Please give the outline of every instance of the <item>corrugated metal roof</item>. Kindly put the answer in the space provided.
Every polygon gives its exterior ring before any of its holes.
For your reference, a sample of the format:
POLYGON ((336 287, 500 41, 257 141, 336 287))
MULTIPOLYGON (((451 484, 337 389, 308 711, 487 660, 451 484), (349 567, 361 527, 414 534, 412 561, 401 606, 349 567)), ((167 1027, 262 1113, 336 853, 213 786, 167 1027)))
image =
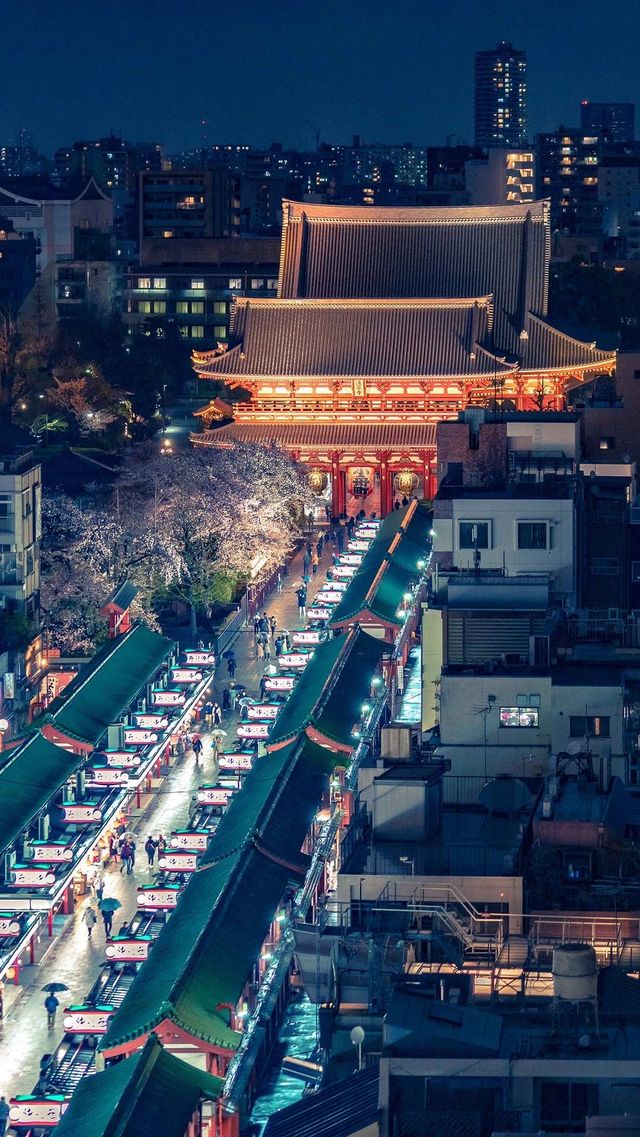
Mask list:
POLYGON ((417 450, 436 447, 436 424, 428 423, 247 423, 235 422, 229 425, 192 435, 192 440, 195 444, 213 446, 229 446, 237 442, 267 446, 276 445, 288 450, 346 450, 360 452, 383 450, 417 450))
POLYGON ((378 1110, 379 1067, 375 1065, 353 1074, 340 1082, 329 1085, 270 1116, 263 1137, 347 1137, 356 1132, 361 1132, 377 1120, 378 1110))
POLYGON ((514 369, 494 357, 487 349, 492 307, 491 296, 467 299, 435 299, 378 301, 362 300, 257 300, 246 298, 237 300, 233 330, 240 344, 222 354, 212 354, 206 362, 196 361, 199 375, 238 378, 279 376, 302 377, 445 377, 490 375, 514 369))
POLYGON ((518 337, 527 309, 546 316, 550 235, 548 210, 542 201, 522 206, 435 208, 383 208, 341 207, 285 202, 280 275, 280 296, 284 298, 339 297, 446 297, 495 296, 495 345, 501 351, 518 352, 518 337))

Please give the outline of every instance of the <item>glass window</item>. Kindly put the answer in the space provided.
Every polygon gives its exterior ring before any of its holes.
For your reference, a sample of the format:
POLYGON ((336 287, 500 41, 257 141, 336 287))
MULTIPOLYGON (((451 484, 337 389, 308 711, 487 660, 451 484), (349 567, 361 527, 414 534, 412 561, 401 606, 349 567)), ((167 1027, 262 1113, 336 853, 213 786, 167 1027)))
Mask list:
POLYGON ((155 314, 162 314, 166 313, 166 301, 155 301, 153 304, 153 310, 155 314))
POLYGON ((153 279, 153 285, 154 289, 166 289, 166 278, 157 277, 153 279))
POLYGON ((546 521, 539 521, 529 522, 519 521, 517 524, 517 549, 547 549, 547 533, 548 527, 546 521))
POLYGON ((176 314, 187 314, 189 310, 189 306, 187 301, 176 301, 176 314))
POLYGON ((151 278, 145 277, 139 277, 137 281, 137 285, 138 289, 147 289, 151 288, 151 278))
POLYGON ((32 549, 28 549, 26 553, 26 570, 28 575, 33 574, 34 570, 34 555, 32 549))
POLYGON ((535 707, 514 706, 516 707, 501 707, 499 713, 500 727, 509 728, 530 728, 539 726, 539 709, 535 707))
POLYGON ((474 522, 468 521, 461 521, 459 524, 459 545, 460 549, 489 549, 489 521, 483 521, 474 522))
POLYGON ((191 329, 191 337, 199 339, 204 338, 204 326, 200 325, 193 325, 191 329))
POLYGON ((214 336, 217 338, 226 338, 228 331, 226 325, 215 325, 214 328, 214 336))
POLYGON ((191 279, 191 290, 204 290, 205 286, 205 283, 203 279, 191 279))
POLYGON ((179 329, 180 335, 185 338, 188 337, 189 333, 189 327, 186 325, 182 325, 179 329))
POLYGON ((251 278, 251 288, 255 290, 264 288, 264 279, 260 278, 251 278))
POLYGON ((586 1116, 598 1113, 598 1087, 596 1083, 574 1083, 558 1079, 540 1084, 540 1128, 549 1133, 584 1133, 586 1116))
POLYGON ((149 314, 151 311, 151 301, 138 301, 138 312, 140 313, 149 314))
POLYGON ((277 278, 269 278, 267 281, 267 288, 271 290, 277 290, 278 282, 277 278))
POLYGON ((0 498, 0 518, 10 516, 11 510, 11 499, 9 495, 2 495, 0 498))
POLYGON ((610 716, 572 716, 570 718, 570 737, 575 738, 610 738, 610 716))
POLYGON ((204 314, 204 301, 191 301, 191 314, 204 314))
POLYGON ((235 277, 229 279, 229 289, 234 290, 241 290, 243 286, 242 283, 242 278, 235 277))
POLYGON ((214 314, 222 315, 226 314, 227 310, 227 306, 225 302, 216 301, 213 305, 213 310, 214 314))
POLYGON ((614 437, 610 436, 600 436, 599 449, 602 451, 614 450, 615 446, 615 441, 614 437))

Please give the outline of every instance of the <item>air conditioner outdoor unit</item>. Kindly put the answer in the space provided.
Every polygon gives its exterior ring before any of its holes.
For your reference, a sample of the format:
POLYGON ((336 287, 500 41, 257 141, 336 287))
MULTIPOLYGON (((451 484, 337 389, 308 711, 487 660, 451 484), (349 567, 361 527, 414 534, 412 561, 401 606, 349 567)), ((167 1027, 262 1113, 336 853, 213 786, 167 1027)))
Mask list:
POLYGON ((22 860, 27 861, 32 860, 35 852, 34 847, 29 839, 25 839, 23 843, 22 856, 22 860))
POLYGON ((50 829, 50 817, 48 813, 45 813, 40 816, 38 820, 38 838, 45 841, 49 839, 50 829))
POLYGON ((10 882, 12 869, 15 864, 17 859, 15 850, 12 850, 4 854, 3 863, 3 874, 5 882, 10 882))

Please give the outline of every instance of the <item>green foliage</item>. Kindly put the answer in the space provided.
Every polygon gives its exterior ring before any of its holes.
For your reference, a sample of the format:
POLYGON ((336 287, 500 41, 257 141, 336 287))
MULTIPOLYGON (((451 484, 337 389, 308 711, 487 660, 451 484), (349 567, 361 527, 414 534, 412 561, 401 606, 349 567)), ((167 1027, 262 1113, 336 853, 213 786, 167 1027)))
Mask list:
POLYGON ((0 609, 0 650, 21 651, 27 647, 34 635, 34 630, 29 620, 15 611, 0 609))

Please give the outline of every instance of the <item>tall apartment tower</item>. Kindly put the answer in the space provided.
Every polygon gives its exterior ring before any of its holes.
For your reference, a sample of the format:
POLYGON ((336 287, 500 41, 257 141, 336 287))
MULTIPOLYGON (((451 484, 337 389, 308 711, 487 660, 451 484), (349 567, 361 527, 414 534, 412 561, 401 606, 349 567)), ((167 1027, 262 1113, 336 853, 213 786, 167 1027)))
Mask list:
POLYGON ((475 60, 475 145, 483 147, 505 147, 520 148, 526 140, 526 54, 516 49, 508 42, 500 42, 494 50, 476 52, 475 60))

